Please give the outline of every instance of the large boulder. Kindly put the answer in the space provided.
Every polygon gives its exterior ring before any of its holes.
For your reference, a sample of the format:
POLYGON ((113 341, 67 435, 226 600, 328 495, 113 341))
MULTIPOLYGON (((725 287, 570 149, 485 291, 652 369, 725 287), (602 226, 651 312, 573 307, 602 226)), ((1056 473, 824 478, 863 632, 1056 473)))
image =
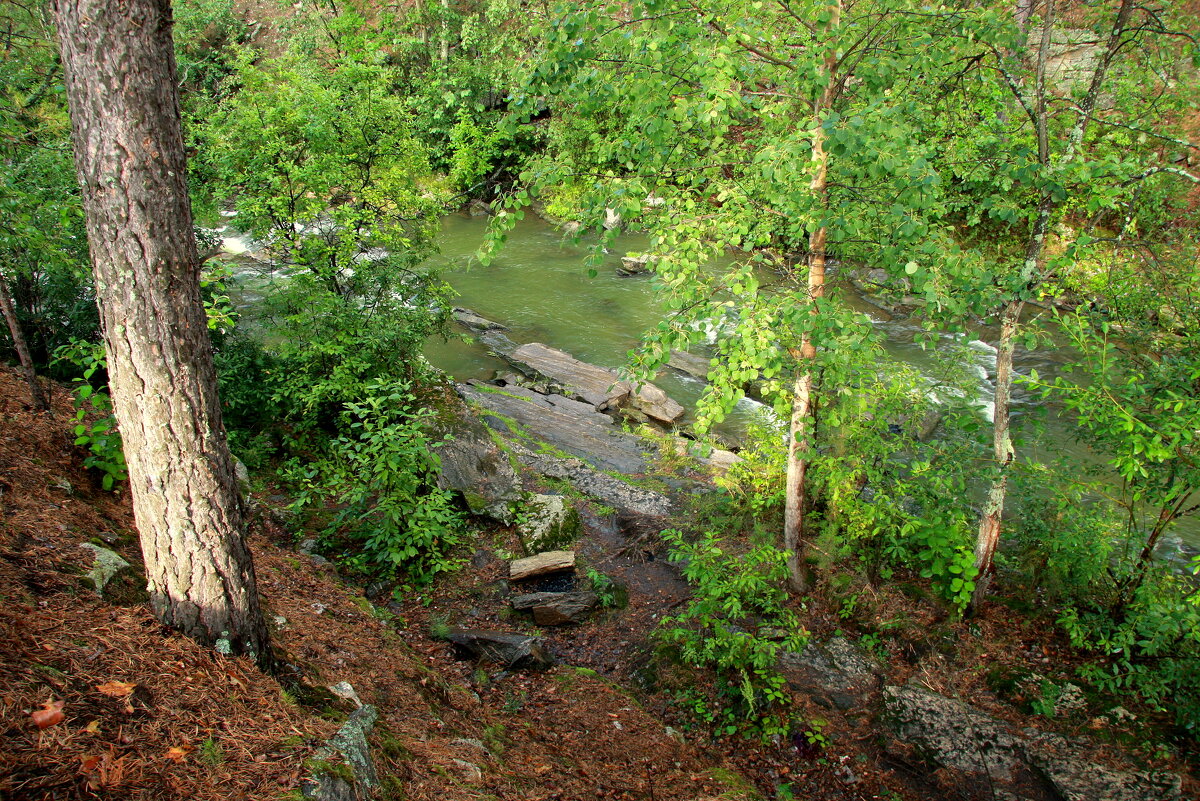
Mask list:
POLYGON ((1182 783, 1179 776, 1162 771, 1121 771, 1089 760, 1083 754, 1083 749, 1056 735, 1035 734, 1026 745, 1025 751, 1029 761, 1053 787, 1057 795, 1064 801, 1175 801, 1182 798, 1182 783))
POLYGON ((460 403, 451 422, 442 425, 439 432, 450 437, 436 447, 441 464, 438 479, 438 488, 460 493, 472 513, 489 516, 504 523, 513 522, 513 505, 520 500, 522 491, 519 478, 507 455, 495 441, 491 432, 464 404, 460 403))
POLYGON ((522 542, 532 551, 542 551, 561 547, 574 541, 580 533, 580 518, 576 509, 563 496, 535 494, 525 500, 520 511, 517 515, 517 529, 522 542))
POLYGON ((940 767, 972 774, 982 774, 1004 783, 1011 782, 1024 766, 1022 740, 1009 725, 961 702, 912 684, 904 686, 885 687, 883 691, 884 710, 883 723, 901 742, 913 745, 923 757, 940 767))

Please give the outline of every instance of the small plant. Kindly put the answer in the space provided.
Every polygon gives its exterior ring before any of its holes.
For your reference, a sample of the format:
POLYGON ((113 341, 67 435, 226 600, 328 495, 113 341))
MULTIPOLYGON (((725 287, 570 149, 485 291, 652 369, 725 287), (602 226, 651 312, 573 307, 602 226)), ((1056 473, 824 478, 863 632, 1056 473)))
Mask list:
POLYGON ((200 749, 200 754, 201 760, 210 766, 219 766, 225 762, 225 757, 222 746, 213 738, 209 737, 201 743, 200 749))
POLYGON ((827 721, 819 719, 813 719, 808 722, 806 729, 802 733, 804 738, 808 745, 814 748, 822 750, 826 749, 830 743, 829 738, 823 734, 823 730, 827 725, 827 721))
POLYGON ((610 577, 590 567, 585 570, 585 575, 591 587, 592 591, 596 594, 602 607, 615 608, 620 605, 620 588, 610 577))
POLYGON ((67 345, 61 346, 55 353, 55 363, 72 363, 82 371, 82 376, 74 379, 75 445, 85 447, 88 453, 83 462, 85 467, 101 471, 104 490, 112 490, 116 483, 127 479, 127 471, 121 438, 106 385, 96 387, 90 382, 97 372, 107 372, 107 362, 103 344, 73 340, 67 345), (89 412, 99 415, 95 420, 88 422, 89 412))
POLYGON ((860 638, 860 643, 862 647, 882 661, 886 662, 888 658, 888 651, 881 637, 878 633, 865 633, 860 638))
POLYGON ((1030 707, 1033 713, 1051 719, 1055 718, 1057 703, 1062 689, 1047 679, 1043 679, 1038 683, 1036 696, 1030 699, 1030 707))
POLYGON ((448 639, 451 631, 451 627, 449 623, 449 618, 443 614, 435 614, 430 617, 427 623, 427 632, 431 639, 443 641, 448 639))

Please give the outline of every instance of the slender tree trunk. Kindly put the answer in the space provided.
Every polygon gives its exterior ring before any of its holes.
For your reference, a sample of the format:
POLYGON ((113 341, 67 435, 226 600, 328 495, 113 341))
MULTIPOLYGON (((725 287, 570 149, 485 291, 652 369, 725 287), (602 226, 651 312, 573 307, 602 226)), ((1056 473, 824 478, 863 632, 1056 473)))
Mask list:
MULTIPOLYGON (((805 508, 807 503, 807 473, 811 452, 810 438, 812 433, 815 404, 814 369, 816 350, 811 333, 802 334, 800 346, 793 354, 799 360, 794 383, 794 395, 789 430, 785 496, 784 547, 788 554, 789 584, 796 593, 807 591, 810 583, 806 572, 805 508)), ((826 55, 824 69, 828 82, 821 96, 813 105, 812 160, 815 166, 810 188, 823 215, 828 203, 828 177, 829 155, 824 146, 825 134, 823 126, 823 115, 832 109, 837 90, 835 76, 838 60, 837 52, 831 49, 826 55)), ((808 247, 807 303, 812 316, 819 314, 819 300, 824 296, 825 288, 827 228, 823 223, 810 234, 808 247)), ((835 30, 839 23, 843 3, 839 0, 830 7, 835 12, 828 28, 835 30)))
MULTIPOLYGON (((1001 329, 997 352, 993 448, 998 472, 990 488, 980 524, 975 550, 976 584, 968 611, 973 614, 980 609, 994 573, 994 555, 1001 537, 1001 522, 1006 499, 1008 468, 1015 456, 1009 431, 1009 405, 1012 387, 1012 358, 1015 347, 1015 334, 1026 296, 1043 278, 1045 245, 1055 214, 1063 204, 1047 193, 1042 196, 1027 245, 1021 274, 1023 290, 1006 305, 1001 317, 1001 329)), ((1081 152, 1087 131, 1112 61, 1121 46, 1124 31, 1129 27, 1136 0, 1121 0, 1105 49, 1098 59, 1087 91, 1077 104, 1077 119, 1069 132, 1060 165, 1070 162, 1081 152)), ((1055 21, 1054 0, 1046 0, 1043 16, 1034 90, 1034 122, 1040 162, 1044 169, 1051 165, 1045 81, 1052 27, 1055 21)))
POLYGON ((972 610, 978 609, 987 591, 994 568, 994 555, 1000 539, 1002 518, 1006 496, 1008 471, 1015 455, 1010 433, 1010 408, 1015 337, 1024 303, 1018 300, 1008 304, 1002 314, 996 361, 996 373, 994 401, 993 452, 997 471, 986 499, 975 548, 976 583, 971 602, 972 610))
POLYGON ((49 399, 44 389, 38 381, 26 340, 17 318, 11 293, 2 273, 0 273, 0 309, 8 326, 13 344, 23 373, 30 388, 32 403, 36 410, 45 411, 50 409, 49 399))
POLYGON ((53 9, 61 43, 78 177, 82 190, 96 288, 109 363, 110 389, 124 445, 135 517, 140 535, 153 611, 162 622, 222 651, 253 656, 264 667, 271 665, 267 634, 259 606, 251 557, 243 538, 244 514, 223 427, 207 325, 199 291, 199 263, 187 190, 168 0, 127 0, 117 6, 102 0, 54 0, 53 9))
POLYGON ((450 0, 442 0, 441 3, 443 16, 441 22, 440 49, 439 53, 441 61, 443 65, 448 64, 449 60, 449 49, 450 45, 449 38, 449 24, 450 0))

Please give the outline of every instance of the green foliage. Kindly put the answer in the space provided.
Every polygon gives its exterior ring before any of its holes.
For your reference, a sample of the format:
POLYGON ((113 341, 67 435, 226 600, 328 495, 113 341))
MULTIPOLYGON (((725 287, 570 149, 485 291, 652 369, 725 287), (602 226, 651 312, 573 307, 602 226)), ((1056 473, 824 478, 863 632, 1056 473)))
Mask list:
POLYGON ((627 600, 626 594, 621 586, 608 576, 592 567, 588 567, 585 572, 585 576, 591 589, 596 595, 599 600, 600 605, 606 608, 616 608, 624 605, 627 600))
POLYGON ((1080 676, 1100 690, 1119 697, 1132 693, 1156 710, 1169 712, 1191 738, 1200 733, 1200 673, 1194 669, 1200 657, 1200 595, 1181 578, 1154 571, 1149 580, 1140 583, 1133 595, 1116 613, 1108 606, 1077 605, 1069 607, 1060 619, 1074 646, 1096 653, 1096 661, 1082 666, 1080 676))
POLYGON ((249 39, 250 31, 245 19, 237 13, 232 0, 185 0, 173 4, 174 23, 173 34, 175 44, 177 69, 182 96, 197 113, 204 104, 197 101, 218 96, 222 81, 232 73, 236 47, 249 39))
MULTIPOLYGON (((94 339, 99 326, 88 269, 87 241, 71 153, 70 132, 57 47, 50 22, 48 5, 43 3, 10 3, 0 9, 0 157, 0 269, 13 297, 16 314, 37 367, 47 367, 54 351, 76 339, 94 339)), ((0 326, 0 343, 8 340, 8 329, 0 326)))
POLYGON ((75 420, 75 446, 87 448, 88 453, 83 462, 85 467, 97 470, 101 473, 102 487, 106 490, 112 490, 117 482, 126 480, 128 476, 121 438, 106 385, 102 380, 106 375, 107 361, 103 345, 77 341, 56 349, 55 361, 71 363, 82 375, 74 379, 76 387, 74 394, 75 420))
POLYGON ((389 574, 401 569, 414 583, 425 584, 439 573, 457 566, 448 551, 460 540, 462 520, 448 493, 436 488, 437 455, 423 427, 433 412, 417 409, 408 386, 399 382, 369 384, 366 397, 359 403, 345 403, 343 428, 346 432, 332 441, 325 457, 305 465, 293 459, 287 474, 300 489, 294 509, 321 499, 336 504, 338 509, 322 533, 330 548, 341 549, 343 564, 358 572, 389 574))
POLYGON ((694 707, 724 735, 740 734, 767 737, 788 732, 790 720, 788 710, 791 703, 785 681, 776 668, 782 650, 800 651, 808 635, 792 610, 785 606, 786 554, 772 546, 758 545, 739 555, 724 550, 721 539, 709 531, 697 542, 687 542, 679 531, 667 530, 662 534, 671 547, 670 560, 683 566, 684 577, 693 585, 693 600, 680 614, 662 619, 657 636, 666 644, 678 650, 680 660, 687 666, 712 670, 719 680, 719 699, 709 700, 693 697, 694 707), (781 639, 770 639, 769 629, 783 632, 781 639))
MULTIPOLYGON (((974 514, 968 500, 974 460, 982 450, 976 434, 982 426, 978 411, 970 404, 976 390, 964 376, 948 370, 933 387, 913 369, 890 361, 876 350, 873 375, 864 375, 855 387, 839 393, 828 402, 818 443, 823 455, 813 466, 813 485, 824 509, 822 538, 831 561, 857 555, 871 578, 889 578, 898 567, 919 571, 941 597, 961 610, 970 598, 975 578, 972 547, 974 514), (931 420, 936 421, 940 437, 921 439, 931 420)), ((962 356, 960 349, 946 342, 944 364, 954 364, 962 356)))

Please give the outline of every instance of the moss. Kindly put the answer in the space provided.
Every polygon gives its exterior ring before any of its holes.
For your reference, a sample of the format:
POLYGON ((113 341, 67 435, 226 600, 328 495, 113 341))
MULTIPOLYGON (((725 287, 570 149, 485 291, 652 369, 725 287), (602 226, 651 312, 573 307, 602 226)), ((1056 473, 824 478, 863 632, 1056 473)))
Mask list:
POLYGON ((718 798, 731 800, 740 799, 747 801, 761 801, 763 797, 745 777, 734 771, 719 767, 708 769, 707 775, 712 781, 719 785, 722 789, 718 798))
POLYGON ((305 760, 303 767, 304 772, 313 777, 330 776, 341 780, 353 787, 357 783, 352 768, 347 764, 326 759, 314 759, 305 760))
POLYGON ((412 759, 413 755, 410 749, 394 734, 385 728, 376 728, 380 753, 389 759, 406 761, 412 759))
POLYGON ((391 776, 386 776, 381 779, 380 784, 377 790, 376 798, 380 801, 405 801, 409 797, 404 787, 403 783, 399 778, 391 776))

